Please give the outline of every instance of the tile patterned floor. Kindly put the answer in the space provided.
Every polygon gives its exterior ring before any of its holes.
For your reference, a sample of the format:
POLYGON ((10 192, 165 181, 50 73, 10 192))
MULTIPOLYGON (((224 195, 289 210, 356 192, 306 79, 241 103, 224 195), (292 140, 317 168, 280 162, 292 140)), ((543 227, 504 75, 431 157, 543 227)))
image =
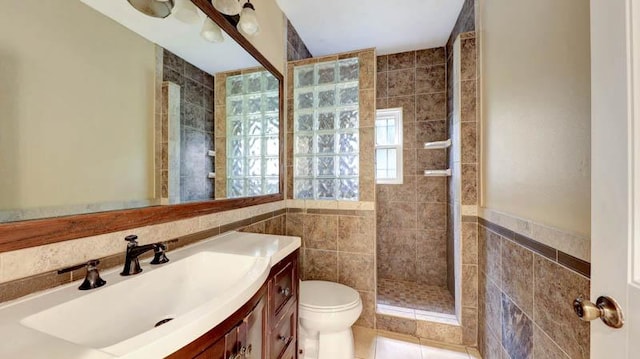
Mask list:
POLYGON ((481 359, 479 352, 474 348, 444 344, 436 342, 423 340, 413 337, 359 327, 353 327, 356 359, 464 359, 481 359))
POLYGON ((419 283, 382 279, 378 279, 378 294, 377 303, 383 305, 429 312, 448 314, 454 315, 454 300, 452 295, 446 288, 435 286, 427 286, 419 283))

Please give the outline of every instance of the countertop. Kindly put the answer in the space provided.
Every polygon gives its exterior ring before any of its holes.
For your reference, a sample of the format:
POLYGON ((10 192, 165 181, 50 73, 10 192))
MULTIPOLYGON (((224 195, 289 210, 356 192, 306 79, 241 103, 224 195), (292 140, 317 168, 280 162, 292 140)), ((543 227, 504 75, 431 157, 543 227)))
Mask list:
MULTIPOLYGON (((67 341, 26 326, 21 323, 25 318, 75 299, 96 293, 103 289, 140 276, 123 277, 119 275, 120 267, 100 272, 102 276, 108 283, 103 287, 87 291, 78 290, 81 280, 45 291, 37 293, 3 304, 0 309, 0 358, 43 358, 52 359, 56 358, 73 359, 77 358, 90 359, 115 358, 148 358, 163 357, 172 353, 196 339, 221 322, 237 310, 257 292, 267 279, 270 268, 300 247, 301 241, 299 237, 282 236, 235 232, 229 232, 167 253, 171 261, 167 265, 203 251, 234 254, 262 258, 268 263, 266 270, 258 276, 253 285, 225 303, 222 307, 216 306, 215 314, 202 315, 202 312, 190 313, 197 323, 190 323, 181 327, 165 328, 161 327, 149 330, 155 332, 154 342, 143 345, 136 352, 121 356, 98 349, 90 348, 67 341)), ((161 266, 151 266, 148 259, 141 262, 144 272, 150 272, 161 266)), ((135 300, 135 298, 123 298, 123 300, 135 300)))

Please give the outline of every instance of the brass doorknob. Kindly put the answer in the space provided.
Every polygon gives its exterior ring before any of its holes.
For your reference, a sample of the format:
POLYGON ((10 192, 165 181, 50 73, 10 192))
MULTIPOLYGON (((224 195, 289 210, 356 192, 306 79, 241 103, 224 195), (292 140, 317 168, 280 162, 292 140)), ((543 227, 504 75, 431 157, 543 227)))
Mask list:
POLYGON ((614 328, 621 328, 624 323, 623 311, 615 300, 606 296, 600 296, 597 300, 595 304, 582 296, 582 295, 574 300, 573 305, 574 311, 581 320, 586 321, 591 321, 599 318, 607 325, 614 328))

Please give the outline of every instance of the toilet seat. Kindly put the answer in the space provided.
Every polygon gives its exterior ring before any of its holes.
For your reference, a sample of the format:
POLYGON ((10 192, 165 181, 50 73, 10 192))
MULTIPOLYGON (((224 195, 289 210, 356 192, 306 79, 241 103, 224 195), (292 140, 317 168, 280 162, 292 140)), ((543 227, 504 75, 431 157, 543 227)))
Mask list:
POLYGON ((361 302, 359 293, 355 290, 347 286, 338 283, 323 281, 302 281, 300 285, 300 294, 299 305, 302 309, 314 312, 337 312, 350 310, 359 306, 361 302))

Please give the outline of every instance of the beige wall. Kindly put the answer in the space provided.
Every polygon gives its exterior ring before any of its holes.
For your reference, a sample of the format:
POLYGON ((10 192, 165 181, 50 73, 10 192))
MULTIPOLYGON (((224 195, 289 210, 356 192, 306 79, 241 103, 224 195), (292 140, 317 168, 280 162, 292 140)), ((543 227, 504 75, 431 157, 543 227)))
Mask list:
POLYGON ((483 148, 483 198, 485 207, 584 235, 590 235, 590 69, 589 2, 582 0, 532 0, 522 1, 500 0, 484 0, 480 2, 482 80, 483 148))
POLYGON ((12 0, 3 6, 12 10, 0 13, 0 209, 52 206, 113 201, 149 199, 153 197, 153 174, 154 46, 147 41, 77 1, 12 0))
POLYGON ((253 37, 248 38, 251 43, 284 75, 286 67, 286 46, 285 33, 286 23, 284 15, 275 0, 255 0, 251 2, 256 7, 256 12, 261 28, 260 33, 253 37))

